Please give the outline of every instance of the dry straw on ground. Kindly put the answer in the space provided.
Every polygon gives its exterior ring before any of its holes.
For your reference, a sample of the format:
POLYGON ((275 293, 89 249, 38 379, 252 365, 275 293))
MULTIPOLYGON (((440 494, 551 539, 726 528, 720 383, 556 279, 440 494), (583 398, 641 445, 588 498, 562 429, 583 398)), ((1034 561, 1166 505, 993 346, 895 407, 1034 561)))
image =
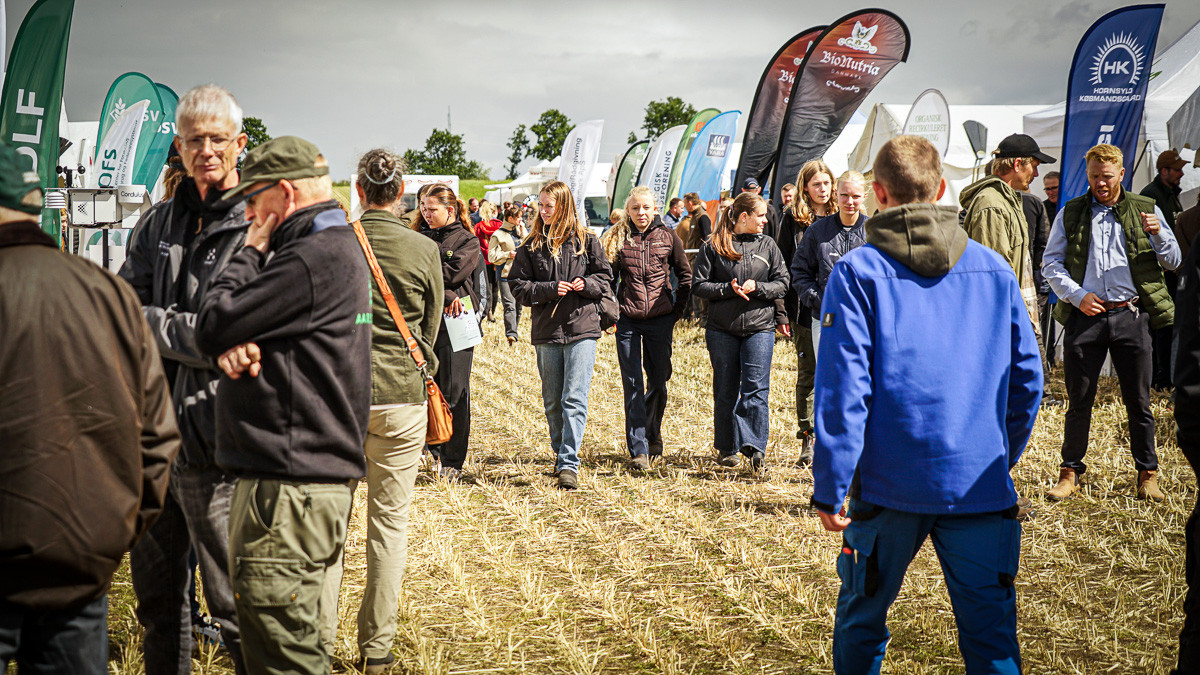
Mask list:
MULTIPOLYGON (((627 470, 620 383, 612 336, 601 339, 591 394, 580 491, 565 494, 555 489, 533 349, 525 341, 508 348, 497 325, 487 324, 485 342, 475 350, 471 451, 466 468, 475 484, 446 485, 423 472, 415 498, 396 650, 406 671, 437 673, 794 673, 831 671, 831 629, 838 582, 834 566, 841 539, 824 531, 807 504, 813 488, 810 471, 791 468, 799 452, 794 411, 795 353, 788 343, 776 343, 767 478, 716 467, 712 460, 711 371, 700 328, 677 327, 663 461, 645 477, 627 470)), ((1196 482, 1174 442, 1170 403, 1164 396, 1154 398, 1165 505, 1137 502, 1123 410, 1114 383, 1105 381, 1096 409, 1088 458, 1090 486, 1063 504, 1051 504, 1040 496, 1056 479, 1064 410, 1043 409, 1027 452, 1013 473, 1019 490, 1037 504, 1037 516, 1025 525, 1018 585, 1019 633, 1028 673, 1164 672, 1174 665, 1184 592, 1182 527, 1196 495, 1196 482)), ((936 558, 928 543, 915 558, 889 621, 893 635, 884 673, 962 672, 952 613, 936 558)), ((337 658, 357 659, 354 614, 362 594, 365 490, 359 490, 350 531, 337 658)), ((114 672, 141 673, 140 642, 126 571, 116 583, 110 618, 114 672)), ((226 657, 207 649, 197 662, 199 672, 230 673, 226 657)))

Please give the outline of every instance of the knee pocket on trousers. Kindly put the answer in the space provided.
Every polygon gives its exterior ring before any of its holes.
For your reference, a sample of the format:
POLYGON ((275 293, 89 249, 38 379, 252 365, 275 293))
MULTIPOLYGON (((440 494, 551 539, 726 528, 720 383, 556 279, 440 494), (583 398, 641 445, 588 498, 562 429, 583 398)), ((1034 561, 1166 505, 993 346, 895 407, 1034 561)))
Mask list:
POLYGON ((997 557, 999 568, 997 572, 999 581, 1002 586, 1013 587, 1019 566, 1021 529, 1020 522, 1013 518, 1003 518, 1001 526, 1002 530, 1000 541, 1000 546, 997 557))
POLYGON ((235 580, 238 601, 254 608, 287 607, 298 602, 303 580, 303 562, 298 560, 277 558, 238 557, 236 561, 235 580))
POLYGON ((876 547, 877 532, 869 528, 858 526, 848 528, 843 531, 843 547, 838 560, 838 573, 844 584, 848 584, 856 595, 872 598, 878 590, 879 582, 879 568, 876 547))

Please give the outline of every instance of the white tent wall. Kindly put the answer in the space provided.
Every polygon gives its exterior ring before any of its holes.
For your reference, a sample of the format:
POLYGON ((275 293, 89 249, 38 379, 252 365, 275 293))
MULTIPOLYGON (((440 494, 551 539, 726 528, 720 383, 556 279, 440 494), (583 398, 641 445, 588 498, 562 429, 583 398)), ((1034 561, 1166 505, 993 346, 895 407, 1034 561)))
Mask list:
MULTIPOLYGON (((1200 22, 1161 52, 1151 66, 1152 76, 1148 88, 1142 127, 1137 146, 1137 158, 1132 179, 1132 190, 1139 190, 1151 181, 1156 174, 1155 165, 1158 155, 1171 147, 1166 123, 1200 87, 1200 22)), ((1061 159, 1065 112, 1065 101, 1025 115, 1024 132, 1035 139, 1044 152, 1061 159)), ((1189 194, 1193 203, 1200 184, 1200 170, 1186 170, 1181 185, 1185 193, 1183 198, 1186 205, 1189 194)))
MULTIPOLYGON (((544 184, 557 179, 558 169, 561 157, 541 162, 531 167, 523 174, 511 182, 485 185, 485 199, 495 204, 501 204, 505 201, 522 201, 526 196, 538 194, 544 184)), ((607 197, 607 182, 612 164, 608 162, 597 162, 591 176, 585 196, 590 197, 607 197)))
MULTIPOLYGON (((943 175, 947 181, 947 189, 939 204, 958 206, 959 192, 973 182, 975 157, 962 124, 968 120, 976 120, 988 128, 987 151, 993 150, 1002 138, 1014 133, 1021 133, 1024 116, 1045 107, 1042 105, 950 105, 951 130, 950 145, 943 162, 943 175)), ((876 104, 871 110, 858 141, 848 159, 848 168, 865 173, 870 170, 876 154, 886 141, 900 134, 911 104, 876 104)), ((1039 179, 1031 190, 1042 196, 1039 179)))

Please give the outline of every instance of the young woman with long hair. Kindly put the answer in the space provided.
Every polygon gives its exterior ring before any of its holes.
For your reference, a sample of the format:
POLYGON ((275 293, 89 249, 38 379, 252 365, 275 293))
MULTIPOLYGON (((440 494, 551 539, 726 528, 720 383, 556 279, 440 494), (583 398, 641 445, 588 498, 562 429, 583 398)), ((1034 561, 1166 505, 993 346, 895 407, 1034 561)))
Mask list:
POLYGON ((492 235, 502 227, 502 221, 496 216, 500 215, 495 205, 485 200, 480 203, 478 213, 479 221, 473 225, 473 230, 479 241, 485 264, 484 276, 486 277, 487 291, 486 307, 481 309, 485 318, 490 321, 494 321, 493 315, 498 299, 498 282, 495 267, 490 261, 489 250, 489 243, 492 235))
POLYGON ((468 300, 476 312, 480 312, 479 271, 482 259, 479 243, 471 227, 466 204, 445 184, 433 184, 421 194, 420 215, 415 224, 421 233, 431 238, 439 246, 444 287, 443 320, 433 351, 439 363, 435 379, 450 407, 453 417, 453 435, 447 443, 429 447, 430 453, 440 464, 439 476, 449 482, 459 482, 467 452, 470 429, 470 375, 473 359, 473 347, 454 351, 446 331, 445 318, 461 316, 468 300))
MULTIPOLYGON (((790 265, 808 228, 816 219, 835 214, 838 209, 831 170, 823 160, 817 159, 804 163, 797 177, 799 192, 793 199, 790 207, 785 210, 781 219, 777 243, 786 263, 790 265)), ((802 443, 798 467, 810 465, 813 452, 813 389, 815 373, 815 350, 812 338, 811 324, 804 310, 799 307, 795 291, 789 287, 784 302, 797 355, 796 403, 797 437, 802 443)))
POLYGON ((739 465, 739 452, 749 458, 752 470, 763 469, 769 427, 768 395, 775 329, 785 329, 786 324, 776 324, 776 300, 784 297, 789 283, 787 267, 775 241, 762 234, 767 222, 767 204, 757 193, 743 192, 721 215, 710 239, 697 254, 693 294, 710 300, 706 328, 706 342, 713 368, 714 442, 719 464, 730 467, 739 465))
MULTIPOLYGON (((372 401, 364 450, 367 461, 367 501, 366 580, 358 616, 360 667, 372 673, 396 661, 391 651, 397 628, 396 606, 406 561, 407 526, 414 487, 426 435, 427 415, 424 378, 416 366, 377 285, 372 280, 372 345, 372 401)), ((385 149, 373 149, 359 159, 356 188, 364 210, 360 222, 405 321, 429 361, 440 329, 444 291, 437 245, 404 226, 393 211, 404 191, 401 158, 385 149)), ((343 567, 341 558, 329 568, 321 606, 322 642, 332 648, 336 639, 338 615, 337 602, 343 567)))
POLYGON ((624 218, 607 232, 610 242, 605 248, 618 281, 617 291, 620 313, 616 327, 617 352, 624 394, 626 439, 633 469, 641 471, 649 469, 651 458, 662 455, 664 446, 661 431, 666 406, 667 382, 672 375, 671 356, 674 324, 682 315, 690 294, 692 273, 685 254, 683 243, 672 228, 666 226, 656 212, 653 192, 649 187, 640 186, 632 189, 624 205, 624 218), (672 294, 671 271, 678 278, 678 286, 672 294))
POLYGON ((556 455, 555 469, 560 489, 578 488, 579 451, 587 419, 587 401, 595 358, 597 340, 601 334, 600 315, 597 303, 608 290, 612 273, 599 241, 577 214, 574 197, 565 182, 553 181, 539 192, 539 207, 529 235, 519 247, 508 277, 510 288, 517 301, 532 308, 531 342, 535 347, 552 449, 556 455))

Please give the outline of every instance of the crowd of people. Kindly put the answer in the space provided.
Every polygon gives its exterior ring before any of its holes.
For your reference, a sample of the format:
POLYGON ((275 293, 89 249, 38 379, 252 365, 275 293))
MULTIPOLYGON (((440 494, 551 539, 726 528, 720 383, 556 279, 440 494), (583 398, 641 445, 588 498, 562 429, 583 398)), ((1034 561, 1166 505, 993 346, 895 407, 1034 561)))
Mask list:
MULTIPOLYGON (((531 206, 465 201, 445 184, 423 186, 413 212, 399 213, 404 183, 402 158, 378 148, 360 157, 354 185, 364 212, 354 223, 333 195, 327 162, 316 146, 293 135, 272 139, 243 155, 242 111, 231 93, 213 84, 188 90, 177 106, 179 180, 172 196, 147 211, 136 228, 119 278, 61 252, 37 227, 42 193, 9 147, 0 145, 0 317, 7 336, 0 359, 0 405, 15 422, 0 426, 0 443, 19 459, 0 470, 0 662, 36 672, 106 673, 106 588, 127 549, 148 674, 190 672, 195 569, 236 673, 330 672, 347 529, 357 486, 366 483, 366 581, 357 615, 358 670, 377 674, 391 670, 410 513, 418 467, 427 452, 444 482, 461 482, 470 442, 472 349, 453 338, 463 316, 485 321, 500 307, 507 344, 518 342, 521 308, 528 309, 557 486, 577 490, 598 338, 615 332, 631 470, 643 472, 662 461, 674 328, 685 317, 702 323, 712 368, 714 462, 766 471, 770 380, 777 335, 792 341, 798 362, 795 396, 799 465, 814 472, 813 504, 825 529, 842 534, 832 660, 837 673, 878 672, 888 641, 886 616, 915 552, 930 538, 946 575, 967 672, 1021 673, 1014 585, 1028 500, 1018 496, 1010 474, 1032 432, 1048 380, 1047 311, 1062 324, 1066 414, 1060 478, 1046 498, 1067 499, 1080 485, 1100 367, 1110 354, 1127 410, 1137 497, 1161 503, 1150 387, 1175 385, 1180 447, 1200 470, 1200 353, 1197 257, 1175 233, 1197 228, 1197 208, 1184 212, 1178 201, 1182 159, 1165 152, 1145 197, 1126 192, 1120 150, 1101 143, 1086 153, 1088 193, 1058 206, 1056 176, 1046 176, 1047 202, 1027 194, 1040 165, 1055 162, 1026 135, 1002 140, 984 178, 962 191, 961 208, 938 205, 946 190, 938 152, 922 138, 901 135, 881 147, 870 178, 852 170, 836 176, 821 159, 806 163, 776 209, 752 177, 716 206, 691 193, 659 206, 650 188, 633 188, 601 238, 592 233, 566 183, 549 182, 531 206), (431 378, 454 416, 450 438, 428 442, 431 378), (1170 345, 1154 336, 1178 324, 1173 372, 1170 345)), ((1200 509, 1187 523, 1189 589, 1178 673, 1200 664, 1200 509)))

